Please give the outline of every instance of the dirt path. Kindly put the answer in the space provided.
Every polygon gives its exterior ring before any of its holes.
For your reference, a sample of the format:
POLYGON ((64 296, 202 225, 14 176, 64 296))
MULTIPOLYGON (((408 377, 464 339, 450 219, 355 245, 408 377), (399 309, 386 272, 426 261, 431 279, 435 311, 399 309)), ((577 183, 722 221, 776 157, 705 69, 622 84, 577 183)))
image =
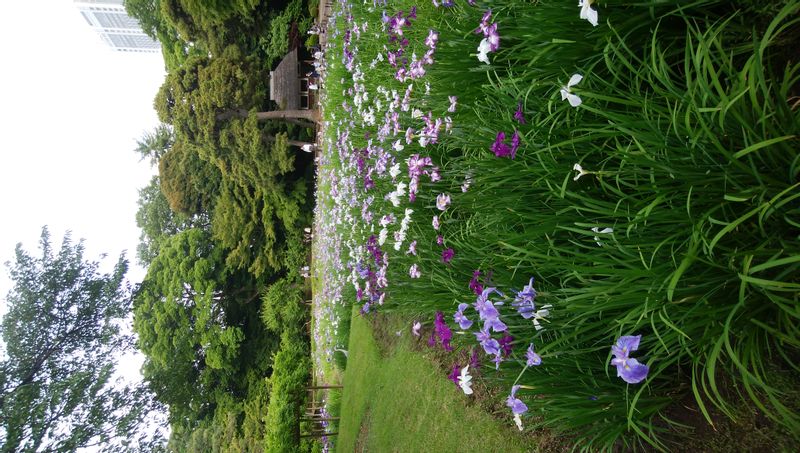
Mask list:
MULTIPOLYGON (((322 27, 318 35, 320 48, 324 51, 327 45, 327 29, 328 21, 332 13, 335 2, 335 0, 320 0, 317 23, 322 27)), ((318 104, 315 112, 317 126, 316 131, 315 161, 319 162, 320 155, 322 151, 322 139, 324 135, 324 126, 319 106, 318 104)), ((325 88, 320 86, 320 91, 325 88)))

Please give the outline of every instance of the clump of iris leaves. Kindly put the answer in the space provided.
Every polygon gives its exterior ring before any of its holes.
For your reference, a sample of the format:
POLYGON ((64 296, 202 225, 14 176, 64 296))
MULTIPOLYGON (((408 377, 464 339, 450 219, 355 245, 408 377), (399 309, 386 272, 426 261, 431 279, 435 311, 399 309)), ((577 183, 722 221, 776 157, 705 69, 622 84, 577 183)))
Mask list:
MULTIPOLYGON (((363 197, 374 196, 375 227, 336 228, 346 242, 366 244, 384 214, 403 218, 403 208, 414 208, 407 241, 417 240, 417 255, 391 251, 384 304, 373 309, 406 312, 431 327, 437 310, 456 332, 453 316, 459 304, 476 301, 469 282, 479 270, 483 287, 495 287, 510 297, 498 308, 512 348, 497 368, 485 355, 472 375, 504 386, 521 385, 515 396, 529 408, 522 419, 526 429, 546 428, 572 437, 580 448, 670 448, 676 443, 674 414, 689 406, 699 414, 698 422, 711 423, 719 416, 735 417, 735 406, 750 405, 794 433, 800 432, 800 415, 784 378, 798 372, 800 304, 800 121, 798 48, 800 1, 601 1, 590 4, 600 17, 597 27, 578 17, 581 9, 568 1, 518 1, 413 3, 405 0, 347 5, 327 52, 326 115, 330 140, 345 114, 353 75, 342 65, 344 30, 362 27, 357 40, 351 30, 348 50, 362 65, 364 79, 359 81, 373 99, 388 90, 403 92, 414 83, 414 108, 452 116, 452 129, 424 148, 414 142, 392 152, 399 163, 416 154, 430 157, 441 173, 442 181, 422 180, 416 202, 395 208, 384 196, 396 189, 391 180, 378 178, 363 197), (368 68, 377 55, 397 46, 386 32, 387 18, 409 13, 414 6, 416 16, 402 34, 409 41, 406 56, 425 54, 430 29, 439 33, 434 60, 420 79, 397 81, 395 68, 383 61, 368 68), (616 376, 611 347, 620 336, 642 335, 634 357, 650 368, 644 381, 631 385, 616 376), (534 277, 537 306, 551 305, 538 329, 509 303, 534 277), (501 42, 494 52, 479 52, 481 19, 489 8, 501 42), (500 131, 510 137, 516 130, 520 143, 513 159, 491 151, 500 131), (583 101, 576 108, 560 94, 574 73, 583 79, 568 90, 583 101), (525 351, 533 342, 542 364, 528 368, 525 351), (452 199, 445 212, 436 208, 436 196, 445 193, 452 199), (454 250, 453 259, 444 264, 441 250, 454 250), (439 231, 430 226, 432 215, 439 215, 439 231), (457 110, 448 114, 452 96, 457 96, 457 110), (413 264, 420 278, 408 276, 413 264)), ((380 125, 370 128, 355 120, 349 135, 352 149, 364 149, 380 125)), ((477 349, 473 331, 452 338, 456 349, 477 349)), ((344 254, 341 269, 352 269, 360 258, 344 254)), ((356 305, 356 290, 350 285, 342 296, 356 305)), ((402 111, 403 128, 421 122, 402 111)), ((362 219, 361 204, 352 204, 352 219, 362 219)))

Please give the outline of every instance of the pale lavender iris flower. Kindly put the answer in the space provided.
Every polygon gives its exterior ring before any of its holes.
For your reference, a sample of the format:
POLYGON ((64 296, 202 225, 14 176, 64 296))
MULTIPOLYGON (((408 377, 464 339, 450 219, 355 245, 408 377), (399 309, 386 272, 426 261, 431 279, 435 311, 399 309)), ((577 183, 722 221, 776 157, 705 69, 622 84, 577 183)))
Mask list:
POLYGON ((649 371, 649 366, 640 363, 635 359, 629 357, 630 353, 638 349, 641 338, 641 334, 636 336, 621 336, 612 347, 612 353, 614 357, 611 361, 611 365, 617 366, 617 376, 621 378, 626 382, 630 384, 635 384, 639 383, 645 379, 649 371))

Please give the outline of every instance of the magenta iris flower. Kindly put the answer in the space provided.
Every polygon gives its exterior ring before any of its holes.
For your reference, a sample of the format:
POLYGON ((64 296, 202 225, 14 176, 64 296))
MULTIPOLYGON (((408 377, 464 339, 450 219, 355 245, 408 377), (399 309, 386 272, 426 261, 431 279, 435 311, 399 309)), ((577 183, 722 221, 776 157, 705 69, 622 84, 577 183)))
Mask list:
POLYGON ((479 270, 474 270, 472 278, 469 283, 469 289, 473 291, 476 295, 480 295, 482 293, 483 289, 482 285, 478 282, 478 278, 479 278, 481 274, 479 270))
POLYGON ((515 337, 511 336, 506 330, 503 335, 499 341, 500 346, 503 356, 506 357, 510 355, 512 351, 512 343, 515 337))
POLYGON ((515 158, 516 152, 520 145, 520 137, 519 132, 515 129, 513 136, 512 134, 511 143, 511 153, 510 157, 513 159, 515 158))
POLYGON ((440 341, 443 347, 447 351, 452 351, 453 349, 450 343, 452 336, 452 332, 445 322, 444 319, 444 315, 441 311, 437 311, 435 318, 434 325, 434 334, 440 341))
POLYGON ((473 370, 473 372, 479 369, 480 365, 478 351, 478 349, 474 348, 473 348, 470 356, 470 360, 469 364, 470 366, 473 370))
POLYGON ((444 250, 443 249, 442 254, 441 261, 446 264, 449 264, 452 260, 454 256, 455 253, 453 248, 448 248, 444 250))
POLYGON ((504 131, 499 131, 497 135, 495 140, 490 149, 495 155, 497 157, 512 157, 512 149, 509 145, 505 143, 506 136, 504 131))
POLYGON ((646 378, 650 368, 647 365, 641 364, 635 359, 628 357, 631 352, 637 350, 641 339, 641 335, 635 336, 621 336, 612 347, 612 353, 614 357, 611 361, 611 365, 617 366, 617 376, 621 378, 627 383, 634 384, 641 382, 646 378))
POLYGON ((519 101, 518 104, 517 109, 514 114, 514 119, 515 119, 521 124, 526 124, 523 111, 523 105, 522 101, 519 101))
POLYGON ((454 363, 452 372, 448 375, 448 379, 451 380, 458 388, 458 380, 459 372, 461 367, 457 364, 455 364, 454 363))

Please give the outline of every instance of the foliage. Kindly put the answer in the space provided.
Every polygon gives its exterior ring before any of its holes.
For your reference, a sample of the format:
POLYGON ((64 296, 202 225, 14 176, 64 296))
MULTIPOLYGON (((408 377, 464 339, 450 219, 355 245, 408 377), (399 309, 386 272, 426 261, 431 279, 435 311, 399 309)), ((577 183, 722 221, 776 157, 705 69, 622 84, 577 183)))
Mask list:
POLYGON ((309 380, 309 374, 311 366, 307 341, 298 341, 298 332, 285 330, 281 335, 281 347, 273 359, 273 374, 270 378, 270 392, 269 405, 267 410, 266 425, 265 450, 269 452, 291 452, 296 451, 299 445, 299 428, 298 423, 305 394, 305 387, 309 380))
POLYGON ((246 305, 257 295, 256 288, 249 287, 245 278, 234 279, 224 265, 224 258, 219 248, 214 248, 207 233, 197 229, 188 229, 170 237, 148 269, 148 274, 136 295, 134 309, 134 327, 138 335, 138 346, 146 356, 142 372, 160 400, 169 405, 172 420, 201 420, 211 413, 222 394, 235 394, 241 391, 242 382, 237 379, 242 363, 238 361, 245 328, 243 317, 247 317, 246 305))
POLYGON ((297 282, 287 278, 282 278, 273 283, 266 291, 262 300, 261 318, 267 328, 272 331, 279 332, 294 329, 295 326, 302 325, 307 316, 306 310, 303 307, 303 293, 297 282))
POLYGON ((291 33, 292 23, 300 19, 303 14, 301 0, 292 0, 285 9, 273 15, 270 19, 268 32, 266 36, 261 38, 260 44, 266 56, 265 65, 268 67, 273 67, 285 56, 289 49, 289 40, 291 33))
POLYGON ((139 190, 138 209, 136 216, 136 222, 141 231, 139 244, 137 248, 137 258, 139 263, 146 266, 158 255, 162 243, 172 236, 183 230, 202 223, 202 216, 198 215, 193 218, 172 210, 161 189, 161 184, 158 176, 154 176, 149 185, 139 190))
MULTIPOLYGON (((519 392, 531 411, 523 419, 526 425, 576 437, 578 446, 590 449, 671 448, 681 427, 673 414, 688 405, 700 416, 690 424, 714 423, 715 410, 733 419, 736 405, 746 403, 796 434, 800 421, 796 388, 785 381, 798 368, 797 288, 797 138, 800 134, 800 117, 794 105, 800 70, 790 51, 797 46, 797 1, 783 2, 779 13, 754 17, 754 1, 732 7, 723 1, 596 4, 604 21, 595 28, 580 19, 574 6, 558 3, 494 2, 490 21, 497 23, 501 45, 486 65, 473 57, 480 38, 473 36, 484 12, 479 8, 441 8, 417 4, 417 17, 403 35, 410 43, 404 55, 425 54, 429 30, 439 31, 435 60, 422 80, 397 82, 398 70, 375 57, 385 51, 383 40, 344 34, 354 23, 340 24, 326 84, 331 125, 328 142, 337 154, 329 163, 341 212, 330 217, 328 244, 340 244, 342 276, 367 286, 351 269, 369 265, 373 272, 384 271, 389 284, 383 307, 432 317, 438 309, 451 316, 458 304, 476 301, 468 282, 476 269, 484 285, 501 289, 499 312, 513 339, 513 353, 501 358, 499 382, 527 386, 519 392), (394 206, 383 197, 406 177, 375 177, 378 158, 402 164, 415 154, 429 156, 442 175, 441 183, 422 181, 416 202, 394 206), (628 387, 609 366, 610 347, 619 336, 643 334, 638 358, 651 368, 646 382, 628 387), (388 256, 383 262, 367 253, 367 238, 383 228, 377 223, 389 214, 399 220, 407 207, 414 210, 408 236, 418 242, 418 255, 392 250, 392 233, 382 249, 388 256), (398 101, 387 93, 410 91, 411 109, 398 112, 399 131, 410 127, 411 140, 381 156, 367 141, 381 134, 382 107, 398 101), (548 308, 546 319, 524 319, 510 303, 528 283, 536 287, 536 309, 548 308), (502 131, 521 142, 515 158, 498 158, 491 149, 502 131), (447 116, 452 122, 449 131, 442 127, 437 143, 417 142, 436 118, 443 126, 447 116), (526 367, 525 349, 534 342, 543 365, 526 367), (436 196, 447 193, 453 198, 450 207, 436 209, 436 196), (562 89, 583 100, 576 108, 562 98, 562 89), (441 262, 445 247, 457 251, 449 266, 441 262), (421 279, 408 279, 412 264, 423 270, 421 279), (373 176, 375 188, 364 192, 365 174, 373 176), (574 73, 583 76, 579 85, 565 87, 574 73), (372 107, 379 124, 372 127, 366 113, 372 107), (458 107, 449 112, 450 96, 457 96, 458 107), (435 214, 442 227, 430 228, 435 214), (417 107, 425 117, 411 116, 417 107), (515 118, 517 108, 526 121, 515 118)), ((379 29, 382 22, 381 12, 355 6, 341 16, 379 29)), ((412 2, 399 2, 387 17, 409 10, 412 2)), ((470 331, 458 342, 465 347, 475 344, 470 331)), ((344 300, 354 299, 352 286, 338 295, 344 300)))
POLYGON ((98 262, 84 261, 84 243, 73 244, 69 233, 65 234, 60 250, 53 250, 48 230, 43 227, 40 244, 41 257, 32 256, 17 244, 15 264, 9 266, 14 285, 7 297, 8 311, 3 318, 1 332, 6 354, 0 365, 0 422, 3 451, 73 451, 83 447, 98 446, 105 451, 119 451, 124 443, 130 445, 146 441, 147 434, 137 430, 153 406, 144 388, 116 383, 114 377, 116 358, 131 347, 131 338, 119 330, 130 309, 130 291, 124 281, 128 263, 121 256, 110 274, 101 274, 98 262))
MULTIPOLYGON (((169 447, 170 451, 262 451, 266 434, 264 423, 270 390, 265 379, 273 374, 272 357, 278 347, 282 330, 296 330, 306 322, 302 306, 275 300, 281 323, 277 331, 268 331, 259 320, 260 298, 264 289, 284 277, 288 268, 306 257, 290 243, 301 236, 299 229, 310 222, 309 204, 311 155, 295 155, 297 129, 287 122, 269 121, 269 114, 255 115, 267 106, 267 69, 259 44, 269 28, 269 15, 279 15, 288 2, 165 0, 129 0, 128 9, 161 41, 168 74, 153 103, 165 129, 173 132, 166 142, 158 130, 145 136, 138 151, 158 165, 159 176, 140 192, 140 208, 137 220, 142 230, 139 258, 149 265, 147 276, 135 296, 135 328, 139 336, 139 346, 147 357, 144 368, 145 378, 159 400, 169 404, 172 432, 169 447)), ((294 2, 290 14, 297 20, 303 15, 301 3, 294 2)))
POLYGON ((141 160, 148 159, 151 165, 157 165, 162 156, 171 148, 175 138, 172 129, 169 125, 161 123, 151 132, 145 132, 141 139, 137 140, 137 146, 135 151, 141 155, 141 160))
POLYGON ((159 159, 159 178, 161 191, 173 211, 187 217, 200 216, 209 216, 213 210, 222 177, 218 168, 201 159, 195 147, 185 141, 178 141, 159 159))

